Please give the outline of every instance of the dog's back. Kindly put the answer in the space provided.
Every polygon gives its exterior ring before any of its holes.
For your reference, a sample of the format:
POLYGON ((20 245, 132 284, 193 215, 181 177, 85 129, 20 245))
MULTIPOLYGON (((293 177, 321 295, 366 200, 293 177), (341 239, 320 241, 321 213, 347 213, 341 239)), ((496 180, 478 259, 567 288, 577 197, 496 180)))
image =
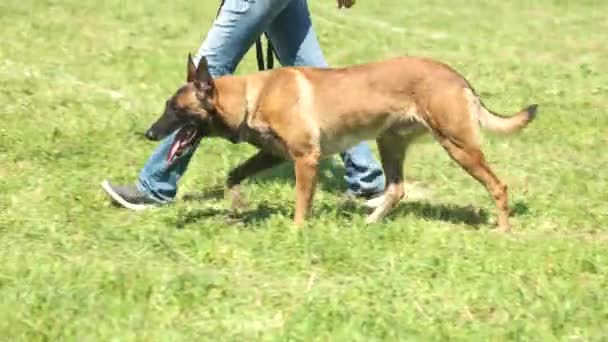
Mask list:
POLYGON ((253 127, 270 129, 284 139, 304 144, 318 146, 320 155, 329 155, 341 152, 360 141, 374 139, 387 130, 416 134, 429 127, 432 122, 446 119, 438 118, 448 114, 465 116, 460 119, 477 121, 477 116, 473 117, 463 91, 470 88, 468 82, 454 70, 441 63, 421 58, 402 57, 385 61, 358 65, 346 68, 328 69, 301 67, 290 67, 248 76, 255 85, 264 84, 257 91, 259 95, 247 123, 253 127), (438 108, 451 104, 468 110, 455 110, 448 108, 438 108), (461 105, 445 100, 455 97, 460 99, 461 105))

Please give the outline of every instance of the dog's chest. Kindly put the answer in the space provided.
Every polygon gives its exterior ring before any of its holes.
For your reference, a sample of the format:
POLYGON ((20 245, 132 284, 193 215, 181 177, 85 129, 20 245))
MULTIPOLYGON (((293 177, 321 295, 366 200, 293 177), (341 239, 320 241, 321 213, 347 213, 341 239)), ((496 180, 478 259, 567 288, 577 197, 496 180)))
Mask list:
POLYGON ((239 130, 239 140, 244 141, 260 149, 268 152, 274 155, 285 157, 287 157, 286 149, 282 140, 277 137, 271 130, 257 129, 253 129, 245 124, 243 124, 239 130))

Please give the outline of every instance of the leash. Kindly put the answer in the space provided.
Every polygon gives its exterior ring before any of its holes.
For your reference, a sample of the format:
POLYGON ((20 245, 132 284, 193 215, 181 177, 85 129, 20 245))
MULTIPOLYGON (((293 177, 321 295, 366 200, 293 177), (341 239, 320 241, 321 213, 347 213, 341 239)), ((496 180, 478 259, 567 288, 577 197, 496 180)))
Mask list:
POLYGON ((274 50, 271 42, 266 33, 263 34, 266 36, 267 48, 266 53, 267 57, 266 64, 266 68, 264 65, 264 57, 263 53, 262 40, 260 36, 256 41, 256 57, 258 66, 258 70, 263 71, 261 70, 272 69, 274 66, 274 50))
MULTIPOLYGON (((274 68, 274 54, 275 52, 271 42, 268 37, 267 33, 262 34, 266 37, 267 46, 266 53, 266 66, 264 60, 264 54, 262 40, 262 36, 258 37, 255 43, 256 51, 256 57, 258 69, 260 71, 274 68)), ((216 19, 218 17, 223 6, 226 0, 221 0, 221 2, 216 15, 216 19)))

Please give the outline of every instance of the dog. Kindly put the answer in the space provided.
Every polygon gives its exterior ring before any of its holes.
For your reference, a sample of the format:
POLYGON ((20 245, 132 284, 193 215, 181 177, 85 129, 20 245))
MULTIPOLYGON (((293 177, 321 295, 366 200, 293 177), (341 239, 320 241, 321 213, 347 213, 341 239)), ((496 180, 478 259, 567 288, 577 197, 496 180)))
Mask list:
POLYGON ((294 224, 301 225, 310 213, 318 177, 319 160, 346 150, 360 141, 375 139, 386 178, 384 200, 366 219, 367 223, 379 222, 404 197, 403 164, 407 149, 413 140, 429 132, 456 162, 487 189, 495 202, 498 229, 507 233, 511 228, 508 218, 507 188, 490 168, 480 147, 480 127, 496 132, 516 133, 529 124, 536 117, 537 105, 533 104, 510 117, 497 114, 487 109, 473 88, 465 78, 446 64, 428 58, 402 57, 341 68, 286 67, 240 76, 229 75, 214 79, 209 72, 206 58, 202 58, 197 68, 188 54, 187 80, 166 103, 164 111, 144 134, 150 140, 160 140, 179 129, 175 144, 178 148, 203 137, 220 137, 235 143, 247 142, 257 147, 259 152, 229 172, 225 186, 235 203, 239 198, 239 186, 243 180, 261 171, 272 168, 288 160, 295 161, 296 194, 294 224))

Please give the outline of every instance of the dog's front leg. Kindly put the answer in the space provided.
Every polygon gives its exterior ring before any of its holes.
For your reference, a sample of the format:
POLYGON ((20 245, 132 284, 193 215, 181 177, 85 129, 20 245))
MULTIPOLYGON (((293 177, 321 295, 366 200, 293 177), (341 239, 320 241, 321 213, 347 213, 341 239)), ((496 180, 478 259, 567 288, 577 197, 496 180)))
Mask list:
POLYGON ((231 204, 234 209, 243 208, 245 205, 240 192, 240 184, 243 180, 260 172, 274 167, 284 162, 284 159, 273 155, 264 151, 260 151, 229 172, 226 184, 227 190, 227 195, 230 195, 231 204))
POLYGON ((295 163, 296 187, 296 205, 294 219, 294 223, 297 225, 301 225, 309 214, 311 209, 315 190, 318 179, 318 170, 319 158, 315 155, 307 155, 302 157, 296 158, 295 163))

